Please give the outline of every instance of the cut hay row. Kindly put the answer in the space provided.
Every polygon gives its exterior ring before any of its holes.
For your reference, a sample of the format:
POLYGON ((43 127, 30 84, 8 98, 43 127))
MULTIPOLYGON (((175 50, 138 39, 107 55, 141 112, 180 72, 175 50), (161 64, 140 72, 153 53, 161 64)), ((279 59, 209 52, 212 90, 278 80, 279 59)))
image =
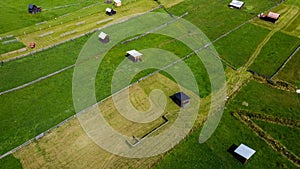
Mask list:
POLYGON ((10 44, 13 43, 18 42, 20 41, 16 38, 14 39, 13 39, 5 41, 2 42, 2 45, 10 44))
POLYGON ((71 30, 73 31, 66 32, 62 34, 60 34, 60 37, 64 37, 75 33, 78 31, 76 30, 71 30))
POLYGON ((54 33, 54 31, 51 31, 47 32, 43 34, 39 35, 40 38, 50 35, 54 33))
POLYGON ((107 19, 101 20, 96 22, 97 25, 107 22, 113 20, 113 18, 109 18, 107 19))
POLYGON ((37 23, 34 25, 38 26, 44 24, 48 23, 46 22, 48 21, 45 21, 37 23))
POLYGON ((82 22, 78 22, 77 21, 76 26, 78 26, 82 25, 86 23, 86 21, 80 21, 82 22))

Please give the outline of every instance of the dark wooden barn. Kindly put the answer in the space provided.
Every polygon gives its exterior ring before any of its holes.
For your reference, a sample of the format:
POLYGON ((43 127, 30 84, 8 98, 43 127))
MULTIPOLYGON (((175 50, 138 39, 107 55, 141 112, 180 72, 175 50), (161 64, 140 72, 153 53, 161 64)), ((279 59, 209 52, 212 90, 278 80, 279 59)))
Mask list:
POLYGON ((37 7, 37 6, 33 4, 29 4, 28 7, 28 12, 32 14, 34 14, 38 12, 41 12, 42 11, 41 7, 37 7))
POLYGON ((175 93, 172 97, 171 95, 171 98, 177 105, 181 107, 185 107, 185 106, 189 105, 190 101, 190 97, 183 92, 177 92, 179 93, 175 93))

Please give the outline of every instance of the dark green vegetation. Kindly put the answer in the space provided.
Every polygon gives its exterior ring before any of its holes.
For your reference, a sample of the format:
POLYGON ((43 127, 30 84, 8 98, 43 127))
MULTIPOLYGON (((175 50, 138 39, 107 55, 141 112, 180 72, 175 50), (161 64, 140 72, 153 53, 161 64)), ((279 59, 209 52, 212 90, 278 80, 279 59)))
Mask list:
MULTIPOLYGON (((108 97, 111 93, 111 86, 106 84, 111 84, 111 78, 113 75, 114 71, 120 63, 125 56, 126 53, 124 52, 132 49, 140 50, 150 48, 158 48, 170 51, 176 55, 181 58, 185 56, 192 51, 182 43, 165 36, 152 34, 135 41, 133 41, 124 45, 118 45, 109 52, 101 63, 98 71, 96 85, 99 89, 97 94, 99 101, 101 98, 108 97)), ((210 92, 210 83, 205 69, 201 61, 198 57, 191 57, 185 61, 192 71, 197 81, 199 88, 200 97, 206 97, 210 92)), ((144 76, 155 71, 150 69, 142 72, 138 77, 144 76)))
MULTIPOLYGON (((244 168, 294 168, 296 167, 271 148, 246 126, 230 115, 230 112, 239 109, 245 109, 254 112, 292 119, 300 119, 300 97, 293 93, 278 90, 266 85, 251 80, 229 104, 218 128, 210 140, 203 144, 198 144, 198 138, 201 128, 197 129, 165 157, 157 167, 162 168, 239 168, 244 167, 226 151, 233 144, 245 143, 258 151, 244 168), (249 106, 243 106, 242 102, 247 102, 249 106)), ((72 95, 72 78, 73 68, 62 73, 23 89, 9 94, 1 95, 0 100, 1 111, 0 116, 0 127, 1 131, 0 140, 0 155, 55 125, 70 116, 74 114, 72 95)), ((215 0, 211 1, 203 0, 187 0, 169 10, 178 16, 188 11, 190 14, 184 17, 199 27, 209 38, 213 40, 279 2, 281 0, 245 0, 246 6, 241 10, 227 8, 227 1, 215 0)), ((89 37, 83 37, 73 41, 25 58, 6 63, 0 69, 0 92, 33 80, 68 66, 74 64, 82 46, 89 37)), ((112 49, 99 67, 96 82, 97 101, 110 95, 110 84, 113 71, 125 56, 124 52, 133 48, 138 50, 157 47, 163 49, 168 50, 181 57, 187 54, 191 51, 181 43, 163 36, 150 35, 143 38, 124 45, 119 44, 112 49)), ((222 39, 215 44, 218 51, 222 58, 238 68, 244 64, 260 42, 269 31, 247 23, 237 31, 222 39)), ((263 49, 254 65, 254 71, 271 76, 284 61, 299 42, 299 39, 279 32, 274 35, 263 49), (275 55, 279 58, 274 60, 275 55)), ((27 5, 19 8, 19 13, 8 12, 8 18, 12 18, 16 15, 25 15, 21 19, 26 21, 15 25, 11 29, 16 29, 64 14, 78 9, 95 1, 81 2, 81 5, 55 10, 48 10, 55 13, 46 17, 44 13, 33 16, 27 13, 27 5)), ((198 83, 201 97, 209 96, 210 90, 209 80, 201 62, 197 57, 192 57, 185 61, 192 69, 198 83)), ((298 54, 290 62, 279 76, 293 83, 299 84, 298 54)), ((11 166, 15 168, 20 167, 18 160, 10 156, 0 161, 0 166, 11 166)), ((149 69, 137 75, 135 80, 155 70, 149 69)), ((67 3, 65 1, 52 1, 50 7, 67 3)), ((6 25, 0 25, 0 32, 10 30, 6 25)), ((48 2, 36 2, 36 4, 46 8, 48 2)), ((285 134, 280 131, 272 135, 281 141, 279 134, 285 134)), ((272 127, 266 124, 264 129, 270 131, 272 127)), ((0 11, 0 17, 5 16, 1 13, 11 8, 0 11)), ((284 145, 294 140, 282 141, 284 145)), ((6 6, 11 5, 7 2, 6 6)))
POLYGON ((194 24, 198 27, 207 35, 209 39, 213 40, 224 34, 246 21, 254 17, 258 14, 270 8, 280 2, 280 0, 259 0, 261 1, 253 0, 245 0, 245 7, 240 10, 231 9, 227 7, 229 1, 224 1, 216 0, 212 1, 202 0, 185 0, 184 2, 171 8, 169 11, 174 14, 179 16, 187 11, 191 13, 184 18, 188 20, 194 24))
MULTIPOLYGON (((0 97, 0 105, 4 111, 0 115, 1 123, 0 128, 4 129, 7 126, 13 125, 0 135, 0 140, 1 144, 0 148, 0 152, 3 153, 13 148, 64 120, 68 117, 74 114, 72 98, 72 78, 73 68, 48 79, 12 93, 5 94, 0 97)), ((77 45, 82 45, 87 38, 83 37, 72 42, 53 48, 30 57, 10 62, 4 65, 1 75, 3 79, 11 80, 8 84, 11 86, 6 85, 3 89, 18 85, 23 83, 70 65, 75 63, 76 58, 80 52, 80 48, 76 49, 77 45), (17 71, 13 69, 17 67, 17 71)), ((149 35, 137 41, 134 41, 125 45, 118 45, 111 50, 104 59, 99 67, 96 82, 96 92, 98 101, 110 95, 111 79, 116 66, 125 58, 125 52, 133 48, 138 50, 146 48, 153 48, 157 47, 162 49, 169 50, 182 57, 191 52, 189 48, 184 48, 182 44, 167 37, 154 35, 149 35)), ((204 97, 208 95, 210 91, 208 77, 205 70, 198 57, 192 57, 186 62, 191 66, 195 76, 199 76, 198 80, 201 96, 204 97)))
POLYGON ((0 3, 1 8, 0 13, 0 18, 1 22, 0 27, 0 34, 14 30, 18 29, 51 19, 68 13, 82 8, 89 5, 93 4, 100 1, 94 0, 86 0, 88 1, 82 0, 77 1, 75 0, 50 0, 52 1, 22 0, 13 1, 7 0, 1 0, 0 3), (30 3, 37 5, 42 7, 43 11, 35 15, 29 14, 27 8, 30 3), (71 5, 67 7, 62 7, 67 5, 71 5))
MULTIPOLYGON (((254 81, 250 81, 227 106, 226 110, 223 115, 220 123, 217 129, 211 138, 206 142, 202 144, 198 144, 198 139, 201 128, 198 129, 191 134, 162 160, 156 167, 159 168, 243 168, 297 168, 281 155, 270 147, 245 125, 240 122, 231 115, 231 112, 242 108, 252 111, 259 112, 265 114, 294 119, 299 119, 299 107, 300 99, 297 95, 275 89, 268 86, 254 81), (250 161, 245 166, 231 156, 226 150, 233 144, 239 145, 241 142, 251 147, 257 151, 250 161), (242 104, 245 100, 249 105, 244 107, 242 104)), ((298 129, 293 129, 289 131, 289 127, 283 127, 278 125, 261 122, 259 124, 272 136, 279 140, 283 144, 294 144, 299 136, 299 131, 297 132, 298 129)), ((290 145, 290 149, 295 150, 292 152, 299 153, 299 146, 295 145, 290 145)))
POLYGON ((300 49, 293 57, 279 73, 276 77, 282 80, 287 81, 291 83, 296 85, 299 89, 300 87, 300 67, 299 69, 300 61, 300 49))
POLYGON ((229 63, 237 68, 238 68, 245 64, 246 63, 253 52, 269 32, 267 29, 264 29, 254 25, 248 23, 236 31, 216 42, 214 45, 220 56, 224 59, 229 63))
POLYGON ((21 169, 22 167, 22 166, 19 160, 13 157, 13 155, 10 155, 6 157, 5 158, 0 160, 0 169, 21 169))
POLYGON ((262 140, 258 137, 246 126, 230 115, 229 111, 225 111, 223 115, 220 123, 217 129, 211 138, 206 142, 202 144, 198 144, 198 139, 201 128, 198 129, 191 134, 172 151, 168 154, 165 157, 156 167, 161 169, 168 168, 216 168, 216 169, 225 168, 295 168, 292 164, 271 148, 262 140), (247 164, 244 166, 227 151, 232 144, 239 145, 240 143, 244 143, 257 151, 247 164))
POLYGON ((17 41, 15 42, 5 44, 5 42, 12 40, 15 40, 15 38, 7 38, 9 39, 4 39, 0 40, 0 54, 2 54, 12 51, 17 50, 24 47, 26 46, 22 43, 17 41))
POLYGON ((279 141, 291 151, 297 155, 298 157, 300 154, 300 141, 299 143, 300 137, 300 129, 298 128, 294 128, 280 125, 266 122, 262 121, 255 120, 255 123, 258 125, 265 131, 269 134, 275 139, 279 141))
POLYGON ((300 97, 295 93, 279 90, 275 89, 268 85, 262 84, 258 82, 254 81, 250 81, 247 86, 243 87, 239 93, 234 100, 230 103, 232 108, 236 110, 237 109, 244 109, 248 110, 252 112, 260 113, 284 118, 295 119, 300 119, 300 97), (247 102, 249 106, 243 106, 242 103, 247 102))
POLYGON ((88 38, 86 36, 75 40, 44 51, 43 52, 34 54, 27 57, 10 62, 4 64, 0 69, 0 85, 0 91, 4 91, 34 80, 71 65, 75 63, 77 57, 81 49, 77 46, 83 46, 88 38))
POLYGON ((272 76, 276 71, 292 53, 298 46, 300 42, 300 39, 292 36, 290 36, 281 32, 276 32, 262 49, 262 50, 254 62, 249 68, 260 74, 267 76, 272 76))

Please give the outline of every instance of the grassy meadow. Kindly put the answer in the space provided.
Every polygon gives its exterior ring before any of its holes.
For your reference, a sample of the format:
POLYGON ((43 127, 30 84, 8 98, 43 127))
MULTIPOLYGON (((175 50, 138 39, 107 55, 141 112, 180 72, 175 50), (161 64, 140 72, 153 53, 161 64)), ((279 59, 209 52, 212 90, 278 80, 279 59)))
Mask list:
MULTIPOLYGON (((222 117, 222 119, 217 129, 211 138, 203 144, 199 144, 198 140, 201 129, 200 127, 192 133, 183 141, 175 147, 175 149, 168 153, 160 163, 155 168, 159 169, 172 168, 211 168, 219 169, 220 168, 296 168, 280 154, 276 152, 248 128, 243 124, 230 115, 230 111, 225 111, 222 117), (242 143, 246 144, 257 151, 245 166, 237 160, 227 151, 232 144, 238 145, 242 143)), ((229 105, 228 108, 232 106, 229 105)))
POLYGON ((299 67, 300 63, 300 51, 298 51, 293 57, 279 73, 276 77, 277 78, 282 80, 287 81, 297 86, 297 88, 300 88, 300 71, 299 67))
POLYGON ((0 34, 1 34, 25 27, 33 25, 40 22, 46 21, 65 14, 78 10, 84 7, 99 2, 96 0, 86 0, 88 1, 80 0, 63 0, 41 1, 19 0, 15 1, 3 0, 0 2, 1 8, 0 15, 0 19, 2 22, 0 26, 0 34), (29 4, 34 4, 38 6, 42 7, 43 12, 33 15, 28 13, 28 8, 27 10, 29 4))
POLYGON ((262 49, 262 50, 259 54, 254 62, 249 68, 260 74, 267 76, 272 76, 276 71, 292 53, 298 46, 300 42, 300 39, 292 36, 290 36, 281 32, 276 32, 262 49))
POLYGON ((237 109, 245 109, 254 112, 280 117, 300 120, 300 97, 295 93, 293 93, 276 89, 268 85, 257 82, 252 80, 244 87, 241 90, 235 98, 235 99, 230 102, 232 108, 237 109), (242 102, 247 102, 249 106, 243 106, 242 102))
POLYGON ((258 125, 265 131, 269 134, 275 139, 277 140, 289 149, 290 151, 294 153, 298 156, 300 155, 300 144, 298 140, 300 139, 300 135, 299 128, 294 128, 280 125, 266 122, 257 120, 254 120, 257 125, 258 125))
POLYGON ((232 65, 238 68, 244 65, 248 60, 253 52, 269 32, 268 30, 254 25, 250 23, 248 23, 236 31, 221 39, 214 44, 214 45, 220 56, 222 58, 232 65))
MULTIPOLYGON (((63 168, 69 165, 74 168, 102 167, 113 168, 141 168, 150 167, 157 163, 156 168, 296 168, 293 164, 269 146, 245 125, 231 115, 231 111, 242 109, 264 114, 292 119, 300 120, 300 97, 294 93, 278 90, 268 85, 250 80, 228 104, 217 130, 207 142, 199 145, 198 140, 201 127, 196 129, 173 149, 163 155, 147 159, 132 159, 120 158, 103 150, 93 143, 82 130, 76 119, 54 131, 40 140, 31 144, 15 154, 0 160, 0 168, 22 168, 20 160, 25 167, 42 168, 52 168, 52 164, 59 168, 63 168), (258 151, 247 165, 243 165, 229 154, 226 150, 233 144, 238 145, 243 142, 258 151), (247 101, 248 107, 242 104, 247 101)), ((71 116, 75 114, 72 96, 72 88, 73 68, 25 88, 0 96, 0 144, 0 155, 32 138, 71 116)), ((187 0, 167 9, 176 16, 189 12, 184 18, 196 25, 212 40, 217 38, 260 13, 278 4, 281 0, 244 0, 246 4, 241 10, 231 9, 227 6, 229 1, 211 0, 187 0)), ((82 47, 91 35, 88 35, 38 53, 6 63, 0 67, 0 91, 4 91, 18 86, 54 72, 75 63, 82 47)), ((94 0, 82 1, 61 1, 57 0, 40 2, 41 1, 19 1, 9 2, 5 0, 0 4, 3 8, 0 12, 0 18, 5 24, 0 24, 0 35, 16 30, 20 30, 26 27, 48 20, 57 24, 53 18, 65 15, 65 21, 70 21, 75 17, 82 16, 81 9, 98 2, 94 0), (28 14, 27 7, 30 2, 49 10, 35 15, 28 14), (56 8, 67 4, 76 4, 68 7, 56 8)), ((169 51, 181 58, 192 51, 182 43, 166 36, 151 34, 142 38, 124 45, 118 44, 109 51, 99 66, 95 81, 97 102, 111 95, 111 82, 114 71, 125 57, 125 51, 133 49, 140 50, 150 48, 157 48, 169 51)), ((221 58, 238 68, 244 65, 260 43, 270 31, 270 27, 259 26, 250 22, 218 41, 214 45, 221 58)), ((295 35, 296 25, 299 21, 299 16, 284 31, 275 33, 264 47, 250 68, 261 74, 271 76, 297 46, 300 41, 295 35), (285 33, 292 32, 293 36, 285 33)), ((199 97, 208 98, 211 92, 209 78, 203 64, 199 58, 193 56, 184 61, 192 70, 196 79, 199 90, 199 97)), ((299 153, 298 144, 292 145, 298 137, 298 129, 289 130, 289 128, 257 121, 259 125, 271 135, 299 153), (296 138, 286 138, 290 135, 296 138)), ((299 51, 277 77, 300 86, 299 71, 299 51)), ((154 69, 147 69, 136 75, 132 82, 156 70, 154 69)), ((94 14, 105 8, 95 5, 86 15, 94 14)), ((127 132, 118 121, 111 121, 119 130, 127 132)), ((116 113, 107 108, 108 112, 107 117, 117 118, 116 113)), ((286 4, 300 5, 297 0, 287 0, 286 4)), ((129 127, 131 131, 143 136, 143 131, 138 131, 129 127)), ((153 126, 146 126, 147 130, 151 130, 153 126)), ((165 72, 161 72, 167 77, 172 78, 165 72)), ((154 125, 160 124, 159 119, 154 125)), ((133 125, 128 121, 127 126, 133 125)), ((146 103, 142 109, 147 107, 146 103)))

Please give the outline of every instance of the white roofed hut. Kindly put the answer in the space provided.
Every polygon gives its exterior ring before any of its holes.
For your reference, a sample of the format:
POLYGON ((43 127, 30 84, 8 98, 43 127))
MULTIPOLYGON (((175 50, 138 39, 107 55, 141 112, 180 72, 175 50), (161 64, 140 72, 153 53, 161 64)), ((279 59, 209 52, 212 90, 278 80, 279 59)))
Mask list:
POLYGON ((101 32, 98 36, 100 41, 103 43, 108 43, 109 41, 109 35, 103 32, 101 32))
POLYGON ((249 147, 243 144, 241 144, 234 150, 233 155, 234 157, 244 164, 247 163, 250 158, 254 155, 256 151, 249 147))
POLYGON ((116 7, 120 7, 122 4, 121 0, 114 0, 114 6, 116 7))
POLYGON ((243 7, 244 3, 244 2, 236 0, 232 0, 230 4, 228 6, 231 8, 241 9, 243 7))
POLYGON ((142 53, 139 52, 135 50, 129 50, 131 51, 127 51, 127 55, 125 56, 129 57, 127 58, 134 62, 138 62, 142 61, 142 53))

